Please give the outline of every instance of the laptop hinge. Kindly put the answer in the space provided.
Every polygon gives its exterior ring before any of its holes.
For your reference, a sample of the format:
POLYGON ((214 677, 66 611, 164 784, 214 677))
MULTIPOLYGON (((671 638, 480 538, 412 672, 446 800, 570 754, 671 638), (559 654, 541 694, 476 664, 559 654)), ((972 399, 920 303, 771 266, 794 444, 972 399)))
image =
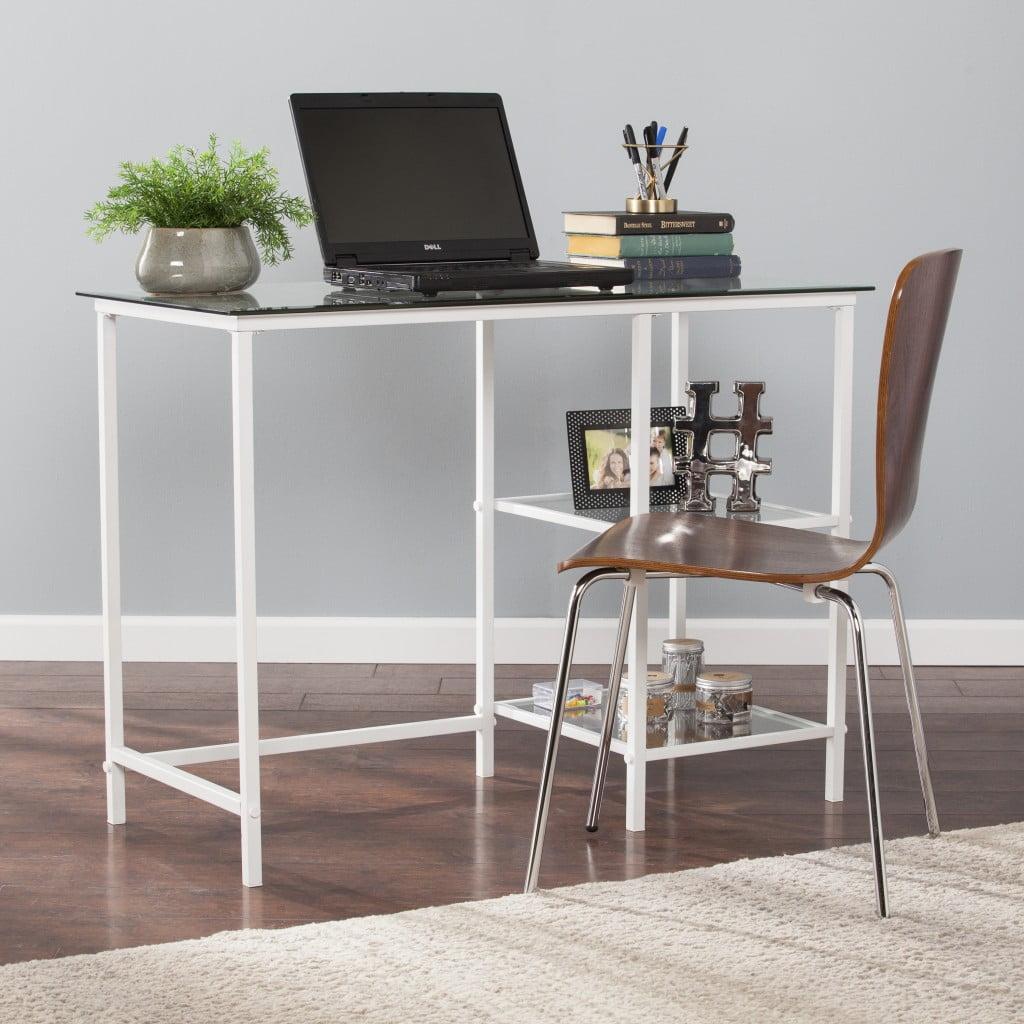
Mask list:
POLYGON ((530 250, 528 248, 510 249, 510 260, 515 263, 529 262, 532 258, 530 250))
POLYGON ((357 257, 353 255, 339 255, 335 257, 334 266, 341 268, 346 267, 356 266, 358 263, 357 257))

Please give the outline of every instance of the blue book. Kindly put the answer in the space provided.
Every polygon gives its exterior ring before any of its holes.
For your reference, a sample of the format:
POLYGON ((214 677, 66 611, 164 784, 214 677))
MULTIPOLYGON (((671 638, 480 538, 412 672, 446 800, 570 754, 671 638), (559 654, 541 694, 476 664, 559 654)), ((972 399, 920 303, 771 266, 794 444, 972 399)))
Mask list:
POLYGON ((651 280, 697 278, 724 278, 740 276, 741 268, 740 256, 733 255, 723 255, 672 257, 623 258, 617 259, 596 257, 570 256, 569 262, 583 265, 627 268, 633 270, 635 280, 651 280))

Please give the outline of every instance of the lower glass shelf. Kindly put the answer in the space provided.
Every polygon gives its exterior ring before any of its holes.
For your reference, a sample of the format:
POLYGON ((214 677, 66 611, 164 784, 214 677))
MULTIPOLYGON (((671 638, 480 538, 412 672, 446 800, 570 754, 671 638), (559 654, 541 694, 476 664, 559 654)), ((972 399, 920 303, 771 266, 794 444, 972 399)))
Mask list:
MULTIPOLYGON (((833 727, 760 706, 753 706, 749 726, 734 729, 731 735, 723 735, 696 724, 693 715, 675 715, 666 728, 649 731, 646 755, 647 761, 665 759, 777 744, 829 738, 835 733, 833 727)), ((591 710, 566 710, 561 735, 595 746, 598 744, 603 718, 603 708, 591 710)), ((546 730, 550 724, 550 711, 535 707, 532 698, 497 701, 494 709, 498 715, 546 730)), ((627 753, 627 745, 622 733, 618 731, 613 736, 611 747, 613 752, 623 754, 627 753)))
MULTIPOLYGON (((629 515, 629 508, 576 509, 570 493, 547 494, 496 498, 494 503, 495 511, 574 527, 593 532, 602 532, 629 515)), ((838 524, 838 518, 828 513, 811 511, 764 501, 760 512, 755 515, 731 514, 736 517, 776 525, 805 529, 832 528, 838 524)), ((725 499, 720 497, 716 501, 716 515, 726 516, 724 509, 725 499)), ((652 510, 679 511, 675 506, 659 506, 652 510)))

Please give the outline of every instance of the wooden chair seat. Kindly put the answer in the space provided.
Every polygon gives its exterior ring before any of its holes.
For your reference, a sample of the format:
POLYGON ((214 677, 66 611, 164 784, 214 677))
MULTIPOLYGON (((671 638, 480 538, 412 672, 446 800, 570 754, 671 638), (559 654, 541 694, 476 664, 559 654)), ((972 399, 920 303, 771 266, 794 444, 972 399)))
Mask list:
POLYGON ((602 567, 676 573, 682 575, 738 579, 761 582, 798 584, 821 583, 847 578, 861 566, 869 551, 869 543, 820 533, 745 520, 721 518, 701 513, 657 511, 624 519, 595 538, 558 566, 559 572, 586 567, 602 567))

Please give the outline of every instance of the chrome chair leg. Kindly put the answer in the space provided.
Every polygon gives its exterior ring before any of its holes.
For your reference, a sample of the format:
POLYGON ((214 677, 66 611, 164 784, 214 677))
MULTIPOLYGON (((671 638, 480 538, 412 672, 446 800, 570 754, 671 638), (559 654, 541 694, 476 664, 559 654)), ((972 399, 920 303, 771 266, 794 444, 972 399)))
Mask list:
POLYGON ((940 829, 930 772, 927 751, 909 642, 908 632, 896 579, 888 568, 878 563, 868 563, 859 572, 878 575, 886 584, 889 594, 893 621, 901 665, 907 703, 911 721, 913 739, 923 798, 929 835, 934 838, 940 836, 940 829))
POLYGON ((883 839, 869 682, 869 671, 863 622, 859 609, 849 594, 823 584, 816 587, 815 593, 818 597, 842 606, 847 614, 853 636, 859 701, 861 732, 870 825, 877 908, 880 918, 888 917, 888 894, 883 839))
POLYGON ((615 723, 619 692, 636 590, 634 583, 630 577, 624 584, 622 603, 614 653, 611 666, 601 734, 585 828, 590 833, 597 832, 610 752, 610 745, 615 723))
POLYGON ((545 749, 539 793, 524 891, 528 893, 534 892, 537 886, 557 754, 564 712, 564 707, 578 624, 581 599, 591 585, 601 579, 612 578, 624 578, 622 571, 607 569, 596 569, 583 576, 574 586, 569 602, 562 647, 554 691, 550 724, 545 749))

